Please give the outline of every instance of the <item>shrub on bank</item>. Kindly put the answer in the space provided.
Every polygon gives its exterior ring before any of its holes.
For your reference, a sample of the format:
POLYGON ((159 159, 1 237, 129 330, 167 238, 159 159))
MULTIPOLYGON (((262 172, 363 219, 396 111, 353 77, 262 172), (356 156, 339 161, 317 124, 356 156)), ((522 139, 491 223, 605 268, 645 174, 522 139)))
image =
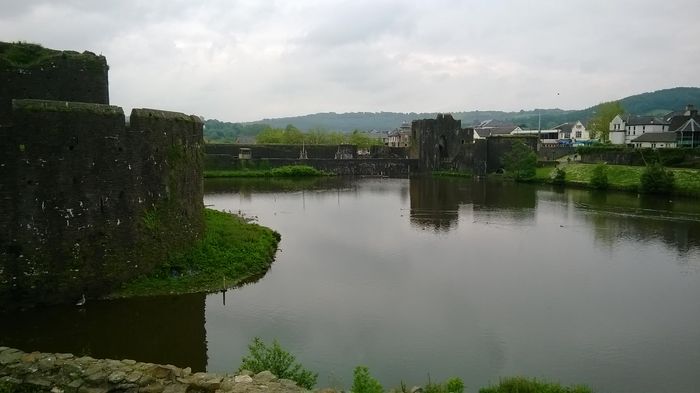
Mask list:
POLYGON ((368 368, 365 366, 358 366, 354 369, 353 376, 354 374, 353 383, 351 390, 354 393, 382 393, 383 389, 382 385, 374 378, 370 374, 368 368))
POLYGON ((564 185, 565 184, 566 172, 564 169, 559 168, 555 168, 555 169, 551 174, 551 180, 552 184, 560 185, 564 185))
POLYGON ((664 168, 661 164, 655 162, 654 164, 648 165, 642 173, 640 179, 640 192, 644 193, 661 194, 669 194, 674 191, 675 178, 673 172, 664 168))
POLYGON ((464 383, 459 377, 453 377, 448 379, 442 383, 434 383, 429 380, 424 389, 425 393, 464 393, 464 383))
POLYGON ((296 362, 295 356, 282 348, 275 339, 271 346, 267 346, 260 338, 255 337, 252 343, 248 345, 249 354, 243 357, 239 371, 244 370, 248 370, 257 373, 264 371, 269 371, 279 378, 289 379, 295 381, 298 386, 308 389, 312 389, 315 385, 317 380, 318 374, 305 369, 302 365, 296 362))
POLYGON ((512 377, 510 378, 505 378, 497 385, 480 389, 478 393, 591 393, 591 391, 588 387, 582 386, 563 386, 557 383, 550 383, 522 377, 512 377))
POLYGON ((601 163, 596 165, 593 170, 590 182, 591 187, 596 189, 603 190, 608 189, 609 185, 608 179, 607 168, 606 164, 601 163))

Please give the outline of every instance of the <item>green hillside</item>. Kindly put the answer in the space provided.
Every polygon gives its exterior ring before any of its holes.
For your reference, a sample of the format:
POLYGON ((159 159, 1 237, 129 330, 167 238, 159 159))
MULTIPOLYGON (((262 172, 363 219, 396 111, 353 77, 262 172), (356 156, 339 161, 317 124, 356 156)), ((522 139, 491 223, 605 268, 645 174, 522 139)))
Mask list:
MULTIPOLYGON (((351 132, 354 130, 369 131, 373 130, 388 131, 400 126, 402 122, 409 122, 416 119, 435 118, 436 113, 361 112, 345 113, 329 112, 312 114, 302 116, 267 119, 246 123, 232 123, 210 120, 205 121, 205 137, 208 141, 219 142, 252 141, 259 132, 267 128, 284 128, 290 124, 301 130, 313 130, 351 132)), ((565 122, 581 120, 585 124, 595 111, 597 106, 579 110, 542 109, 514 112, 492 111, 475 111, 453 112, 453 117, 462 120, 463 126, 472 126, 484 120, 492 119, 512 123, 527 128, 537 128, 541 116, 541 128, 549 128, 565 122)), ((677 87, 627 97, 620 100, 626 112, 641 115, 661 115, 676 110, 681 110, 688 104, 700 105, 700 87, 677 87)))

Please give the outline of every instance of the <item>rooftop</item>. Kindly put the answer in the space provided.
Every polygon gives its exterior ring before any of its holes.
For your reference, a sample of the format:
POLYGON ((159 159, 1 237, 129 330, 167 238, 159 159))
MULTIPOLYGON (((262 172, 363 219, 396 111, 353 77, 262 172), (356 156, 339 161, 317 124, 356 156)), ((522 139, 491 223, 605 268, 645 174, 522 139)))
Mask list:
POLYGON ((657 132, 653 133, 646 133, 631 141, 633 142, 674 142, 677 140, 677 136, 675 132, 657 132))

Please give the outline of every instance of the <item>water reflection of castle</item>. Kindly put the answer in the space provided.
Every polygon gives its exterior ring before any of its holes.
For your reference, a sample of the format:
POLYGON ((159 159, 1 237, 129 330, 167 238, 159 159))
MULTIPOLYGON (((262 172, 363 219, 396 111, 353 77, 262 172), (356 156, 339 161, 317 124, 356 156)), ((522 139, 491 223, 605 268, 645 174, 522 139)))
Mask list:
POLYGON ((532 222, 534 218, 536 203, 536 189, 529 185, 498 182, 474 182, 463 179, 425 177, 410 179, 411 212, 410 217, 411 223, 415 226, 423 229, 428 228, 438 231, 448 231, 456 227, 459 217, 460 206, 471 205, 474 219, 479 221, 500 220, 532 222))
POLYGON ((108 301, 89 301, 84 307, 66 306, 56 306, 38 311, 33 309, 5 314, 0 313, 0 344, 22 349, 27 352, 38 350, 48 352, 71 353, 77 355, 87 355, 98 358, 122 359, 127 358, 139 361, 176 365, 182 367, 191 367, 193 371, 205 371, 207 367, 207 347, 205 323, 205 293, 175 296, 141 297, 108 301))
POLYGON ((430 229, 436 232, 445 232, 456 229, 460 214, 466 214, 470 208, 472 221, 484 223, 504 223, 508 225, 534 224, 538 201, 543 201, 574 206, 573 212, 582 220, 587 223, 600 243, 612 246, 620 239, 633 239, 640 242, 657 240, 680 253, 700 252, 700 210, 693 204, 685 204, 681 201, 669 202, 667 198, 649 196, 638 198, 634 194, 618 193, 596 193, 584 190, 571 190, 552 192, 533 185, 502 182, 475 181, 455 178, 428 178, 410 178, 410 221, 413 226, 422 229, 430 229))

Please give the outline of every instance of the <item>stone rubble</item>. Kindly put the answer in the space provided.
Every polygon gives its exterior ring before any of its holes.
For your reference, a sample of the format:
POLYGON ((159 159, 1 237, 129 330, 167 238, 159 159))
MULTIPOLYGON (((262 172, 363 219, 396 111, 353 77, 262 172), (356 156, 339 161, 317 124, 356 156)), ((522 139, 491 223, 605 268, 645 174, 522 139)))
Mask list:
POLYGON ((9 385, 14 390, 58 393, 109 393, 113 392, 136 393, 297 393, 306 391, 291 380, 280 379, 268 370, 255 374, 245 369, 235 375, 197 372, 193 374, 190 368, 179 368, 175 366, 139 362, 128 360, 95 359, 87 356, 79 357, 69 354, 42 353, 38 352, 26 353, 16 349, 0 346, 0 388, 9 385))

